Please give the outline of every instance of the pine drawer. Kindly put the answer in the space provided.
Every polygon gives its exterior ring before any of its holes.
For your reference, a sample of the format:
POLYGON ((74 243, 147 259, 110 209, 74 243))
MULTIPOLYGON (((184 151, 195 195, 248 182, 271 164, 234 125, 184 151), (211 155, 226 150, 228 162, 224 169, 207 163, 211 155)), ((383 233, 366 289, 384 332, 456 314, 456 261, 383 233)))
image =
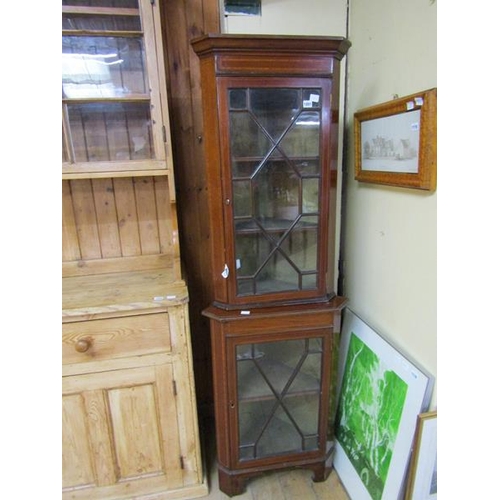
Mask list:
POLYGON ((167 353, 171 353, 171 345, 168 313, 163 313, 128 316, 68 323, 62 324, 62 361, 63 365, 109 360, 128 357, 167 353))

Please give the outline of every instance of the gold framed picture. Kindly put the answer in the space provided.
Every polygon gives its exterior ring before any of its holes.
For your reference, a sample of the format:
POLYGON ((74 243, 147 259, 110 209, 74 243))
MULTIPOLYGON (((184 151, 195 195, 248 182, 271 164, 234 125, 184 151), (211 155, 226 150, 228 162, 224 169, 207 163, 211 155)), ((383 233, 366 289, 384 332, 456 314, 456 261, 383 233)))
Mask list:
POLYGON ((408 479, 405 500, 437 500, 437 411, 431 411, 429 412, 421 413, 418 417, 413 450, 411 459, 408 479))
POLYGON ((437 89, 434 88, 357 111, 354 115, 355 165, 355 179, 364 182, 432 191, 436 190, 437 166, 437 89))

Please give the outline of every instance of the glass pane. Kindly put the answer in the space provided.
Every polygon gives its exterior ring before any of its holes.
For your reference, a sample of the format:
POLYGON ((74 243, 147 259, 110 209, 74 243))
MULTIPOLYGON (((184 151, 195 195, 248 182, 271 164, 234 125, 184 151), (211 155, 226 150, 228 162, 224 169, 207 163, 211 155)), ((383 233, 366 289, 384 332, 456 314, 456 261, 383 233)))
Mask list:
POLYGON ((266 428, 268 421, 272 416, 275 405, 274 399, 263 399, 255 401, 239 402, 238 408, 239 428, 240 460, 260 458, 257 455, 256 444, 259 440, 260 433, 266 428))
POLYGON ((319 144, 320 116, 319 111, 306 111, 301 113, 295 122, 281 142, 281 148, 288 157, 317 157, 319 154, 319 144))
POLYGON ((315 274, 306 274, 302 276, 302 289, 309 290, 316 289, 318 286, 318 276, 315 272, 315 274))
POLYGON ((255 294, 255 291, 254 282, 253 278, 247 279, 238 278, 237 282, 238 290, 238 295, 242 296, 246 296, 255 294))
POLYGON ((69 160, 69 154, 67 150, 66 144, 64 136, 64 129, 62 129, 62 162, 68 162, 69 160))
POLYGON ((247 109, 247 89, 230 89, 229 92, 229 103, 230 109, 247 109))
POLYGON ((283 134, 290 125, 300 109, 300 89, 265 88, 250 89, 250 110, 256 117, 258 122, 275 141, 283 134))
POLYGON ((263 183, 272 194, 270 201, 273 207, 273 215, 275 219, 293 220, 299 215, 299 201, 300 179, 297 174, 287 162, 274 161, 267 164, 260 172, 260 177, 255 181, 263 183))
POLYGON ((258 157, 259 161, 268 152, 272 144, 270 140, 259 127, 255 120, 247 112, 230 111, 230 129, 238 132, 231 135, 231 156, 233 160, 240 161, 245 158, 258 157))
POLYGON ((235 238, 236 258, 238 262, 237 274, 238 278, 250 277, 254 277, 260 268, 268 257, 272 250, 273 246, 269 240, 263 236, 262 232, 253 232, 249 233, 238 233, 235 238))
POLYGON ((314 338, 240 345, 236 351, 240 460, 262 458, 283 453, 308 451, 318 449, 319 445, 319 426, 322 361, 322 338, 314 338))
POLYGON ((255 159, 246 159, 242 161, 233 160, 232 164, 233 176, 234 179, 241 178, 248 178, 252 177, 261 163, 260 157, 255 159))
POLYGON ((141 25, 141 21, 139 15, 135 16, 125 16, 115 15, 111 16, 107 15, 94 15, 74 13, 63 13, 62 18, 62 30, 69 30, 102 31, 126 31, 139 32, 142 30, 141 25))
POLYGON ((236 182, 233 182, 233 208, 235 217, 248 217, 252 215, 251 183, 250 181, 240 181, 236 182))
POLYGON ((317 431, 318 433, 318 426, 320 403, 319 393, 311 395, 305 395, 298 397, 295 395, 284 397, 284 403, 292 419, 302 431, 301 435, 305 438, 307 436, 315 436, 303 447, 309 451, 312 444, 316 450, 319 445, 317 431))
POLYGON ((101 7, 124 8, 138 8, 138 0, 62 0, 62 6, 71 6, 94 7, 101 7))
POLYGON ((237 220, 236 225, 235 245, 238 293, 244 296, 254 292, 261 293, 270 293, 274 291, 285 291, 305 289, 313 289, 317 287, 318 245, 318 216, 301 216, 296 224, 290 229, 284 228, 282 222, 271 221, 259 222, 255 219, 237 220), (254 280, 252 285, 248 279, 254 280))
POLYGON ((62 70, 63 98, 99 98, 122 97, 134 94, 149 95, 146 74, 145 57, 142 38, 136 37, 97 37, 66 36, 62 37, 62 70))
POLYGON ((256 15, 260 15, 261 11, 261 0, 224 0, 224 14, 228 15, 229 14, 256 15))
POLYGON ((317 218, 303 216, 300 221, 287 236, 281 244, 280 248, 300 271, 315 271, 317 268, 317 251, 318 235, 317 218))
POLYGON ((256 452, 257 458, 284 453, 297 452, 302 451, 302 443, 301 434, 294 424, 294 422, 280 405, 274 411, 271 420, 267 423, 262 436, 257 443, 256 452))
POLYGON ((303 89, 302 98, 302 104, 303 108, 321 108, 321 89, 303 89))
POLYGON ((297 269, 290 260, 280 253, 275 252, 257 275, 256 280, 257 293, 267 293, 285 291, 300 290, 300 277, 297 269))
POLYGON ((143 159, 153 159, 153 150, 151 130, 150 108, 148 103, 93 103, 91 104, 68 104, 68 114, 76 162, 95 161, 115 161, 143 159))
POLYGON ((303 179, 302 186, 302 213, 317 213, 319 210, 319 178, 307 178, 303 179))
POLYGON ((320 165, 318 159, 312 159, 301 159, 293 162, 294 167, 300 174, 305 176, 310 175, 320 175, 320 165))

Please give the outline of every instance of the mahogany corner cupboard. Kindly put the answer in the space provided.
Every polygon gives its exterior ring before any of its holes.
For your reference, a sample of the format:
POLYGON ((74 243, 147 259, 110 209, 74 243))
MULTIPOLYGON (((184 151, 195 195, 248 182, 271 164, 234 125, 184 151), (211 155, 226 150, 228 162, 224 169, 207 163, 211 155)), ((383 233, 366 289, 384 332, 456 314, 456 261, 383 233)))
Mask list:
POLYGON ((327 441, 328 423, 334 396, 331 383, 336 365, 335 348, 340 327, 341 312, 347 300, 335 294, 336 225, 340 63, 351 43, 342 37, 325 37, 215 34, 203 36, 190 42, 200 61, 203 108, 214 301, 203 313, 210 319, 219 477, 220 489, 231 496, 242 492, 247 478, 265 471, 289 467, 310 467, 317 481, 326 479, 331 446, 327 441))

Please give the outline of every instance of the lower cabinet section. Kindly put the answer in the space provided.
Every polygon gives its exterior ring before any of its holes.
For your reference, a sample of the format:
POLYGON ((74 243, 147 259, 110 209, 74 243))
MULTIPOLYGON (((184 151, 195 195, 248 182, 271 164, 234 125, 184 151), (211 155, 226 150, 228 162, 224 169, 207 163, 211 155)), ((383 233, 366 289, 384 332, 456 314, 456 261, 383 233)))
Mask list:
POLYGON ((212 306, 203 312, 211 320, 211 326, 217 447, 220 489, 229 496, 243 493, 247 478, 267 471, 295 467, 310 468, 314 473, 314 481, 321 481, 327 478, 331 469, 327 464, 332 450, 327 441, 329 416, 332 410, 333 396, 331 388, 337 362, 335 346, 340 329, 340 314, 347 300, 337 297, 328 303, 253 309, 242 311, 225 311, 212 306))
POLYGON ((237 417, 239 446, 238 457, 240 462, 261 459, 282 454, 299 453, 318 450, 320 446, 320 409, 323 390, 323 370, 329 373, 324 354, 330 350, 331 336, 328 332, 317 332, 314 337, 300 336, 294 339, 267 341, 261 338, 258 342, 238 344, 236 348, 236 359, 237 399, 238 413, 237 417))
POLYGON ((192 369, 186 305, 170 307, 168 312, 63 324, 63 377, 62 422, 63 436, 63 499, 165 499, 194 498, 207 495, 208 491, 202 468, 192 369), (163 335, 159 334, 163 322, 163 335), (141 334, 145 339, 141 345, 141 334))

